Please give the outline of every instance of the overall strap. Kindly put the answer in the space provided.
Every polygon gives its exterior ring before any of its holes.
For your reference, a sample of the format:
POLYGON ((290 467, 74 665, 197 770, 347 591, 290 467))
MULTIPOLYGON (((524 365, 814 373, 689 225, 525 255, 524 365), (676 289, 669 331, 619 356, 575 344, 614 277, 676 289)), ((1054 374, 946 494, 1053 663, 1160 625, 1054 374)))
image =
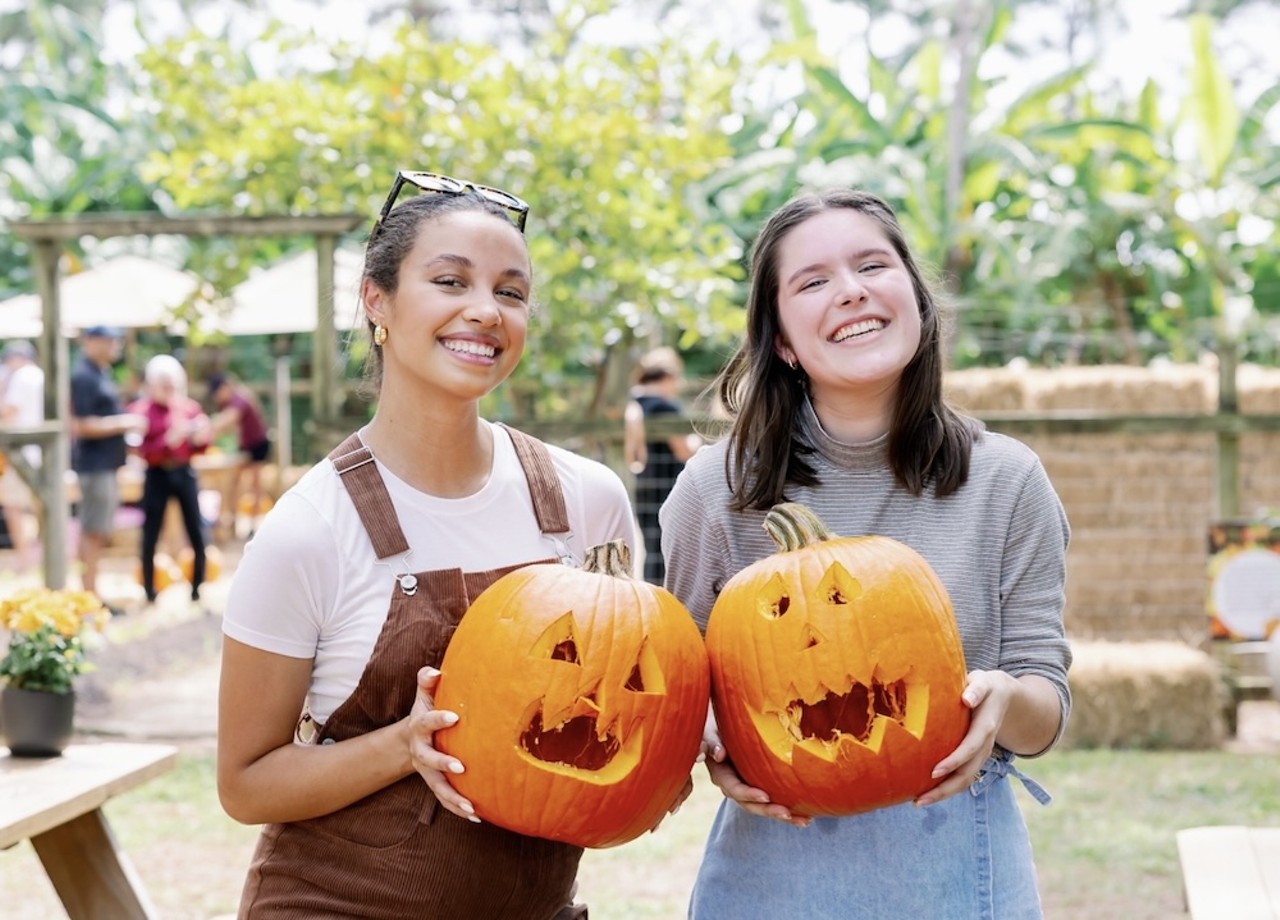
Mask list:
POLYGON ((358 433, 353 433, 328 455, 352 500, 363 525, 373 545, 376 557, 380 559, 408 552, 409 547, 398 522, 390 497, 383 481, 377 470, 372 452, 360 440, 358 433))
POLYGON ((545 534, 568 533, 570 529, 567 511, 560 481, 556 473, 549 450, 540 440, 504 424, 503 428, 509 433, 529 485, 535 512, 541 532, 545 534))

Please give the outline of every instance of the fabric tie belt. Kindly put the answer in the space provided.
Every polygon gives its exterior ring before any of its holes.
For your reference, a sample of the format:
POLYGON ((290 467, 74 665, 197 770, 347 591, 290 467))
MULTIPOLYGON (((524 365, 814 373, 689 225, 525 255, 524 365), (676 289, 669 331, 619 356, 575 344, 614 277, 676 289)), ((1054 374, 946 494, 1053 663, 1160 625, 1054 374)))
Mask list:
POLYGON ((979 773, 979 779, 969 787, 972 795, 978 794, 995 781, 1007 775, 1011 775, 1019 780, 1030 795, 1043 805, 1049 804, 1052 800, 1051 794, 1042 786, 1016 768, 1011 761, 1011 755, 1003 751, 997 751, 984 763, 979 773))

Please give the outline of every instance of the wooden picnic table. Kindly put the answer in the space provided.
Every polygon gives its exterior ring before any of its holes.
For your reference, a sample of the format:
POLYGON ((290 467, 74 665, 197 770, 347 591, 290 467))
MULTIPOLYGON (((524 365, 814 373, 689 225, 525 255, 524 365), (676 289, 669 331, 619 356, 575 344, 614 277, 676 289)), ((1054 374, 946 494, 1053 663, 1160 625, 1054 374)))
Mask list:
POLYGON ((1280 920, 1280 827, 1204 826, 1178 830, 1176 837, 1183 875, 1185 899, 1190 916, 1195 920, 1280 920))
POLYGON ((0 746, 0 851, 29 838, 71 920, 153 918, 158 916, 128 860, 116 842, 102 810, 106 801, 172 769, 177 759, 177 748, 168 745, 127 743, 71 744, 61 756, 45 758, 12 757, 6 748, 0 746))

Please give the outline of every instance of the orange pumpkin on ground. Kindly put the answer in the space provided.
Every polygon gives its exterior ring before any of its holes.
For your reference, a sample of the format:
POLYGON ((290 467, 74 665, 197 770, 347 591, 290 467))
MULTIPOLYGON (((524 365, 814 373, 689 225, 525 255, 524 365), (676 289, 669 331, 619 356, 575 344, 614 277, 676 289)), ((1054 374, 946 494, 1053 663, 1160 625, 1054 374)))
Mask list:
POLYGON ((260 498, 256 506, 252 495, 245 494, 239 497, 236 504, 237 513, 241 516, 248 517, 263 516, 270 511, 274 503, 270 496, 265 495, 260 498))
POLYGON ((967 677, 962 645, 947 592, 930 565, 908 546, 884 536, 837 537, 805 506, 789 502, 773 507, 764 522, 779 551, 741 570, 724 586, 709 616, 706 640, 712 675, 712 704, 725 749, 742 778, 797 814, 835 816, 862 812, 912 799, 939 783, 931 775, 934 765, 954 750, 969 728, 970 711, 961 700, 967 677))
POLYGON ((444 654, 435 705, 459 713, 459 723, 435 733, 435 746, 462 761, 467 772, 449 778, 484 820, 520 833, 590 847, 612 846, 638 837, 660 820, 687 780, 699 752, 709 697, 709 673, 704 645, 689 612, 672 594, 630 576, 629 550, 621 540, 591 548, 582 569, 554 563, 529 565, 507 574, 478 596, 463 616, 444 654))
MULTIPOLYGON (((172 585, 183 581, 183 573, 177 562, 168 553, 158 552, 153 556, 154 564, 153 582, 154 588, 158 594, 172 585)), ((139 584, 143 584, 142 567, 141 559, 135 563, 135 578, 139 584)))
MULTIPOLYGON (((216 580, 220 577, 222 570, 222 557, 221 552, 216 546, 208 545, 205 551, 206 558, 205 575, 205 582, 211 582, 216 580)), ((189 546, 181 549, 177 562, 183 580, 188 583, 192 581, 194 573, 194 552, 189 546)))

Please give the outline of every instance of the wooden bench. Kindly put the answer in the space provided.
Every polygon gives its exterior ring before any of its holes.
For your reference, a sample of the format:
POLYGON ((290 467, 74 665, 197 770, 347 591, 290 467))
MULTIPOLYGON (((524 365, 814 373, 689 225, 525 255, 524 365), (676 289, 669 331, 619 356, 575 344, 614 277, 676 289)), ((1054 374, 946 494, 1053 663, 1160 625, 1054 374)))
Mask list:
POLYGON ((119 849, 101 807, 107 800, 170 770, 176 763, 178 749, 167 745, 119 743, 70 745, 58 758, 14 758, 1 746, 0 765, 0 851, 29 838, 70 918, 119 918, 123 920, 145 920, 158 916, 124 853, 119 849))
POLYGON ((1280 920, 1280 827, 1207 826, 1179 830, 1176 835, 1188 912, 1194 920, 1280 920))

